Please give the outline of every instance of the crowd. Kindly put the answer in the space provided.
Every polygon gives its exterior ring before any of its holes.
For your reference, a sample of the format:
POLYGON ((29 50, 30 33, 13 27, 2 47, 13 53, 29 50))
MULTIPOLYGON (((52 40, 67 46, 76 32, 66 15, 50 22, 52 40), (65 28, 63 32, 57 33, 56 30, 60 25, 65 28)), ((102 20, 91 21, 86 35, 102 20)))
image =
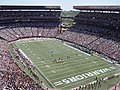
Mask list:
MULTIPOLYGON (((76 24, 71 27, 69 31, 66 31, 59 35, 59 26, 60 22, 55 21, 43 22, 44 21, 38 22, 28 22, 30 23, 24 22, 20 23, 16 22, 16 23, 3 24, 0 22, 0 71, 0 89, 2 89, 15 90, 42 90, 42 88, 33 81, 30 77, 25 74, 23 70, 15 63, 10 54, 8 51, 8 42, 14 41, 22 38, 37 37, 47 37, 56 38, 64 40, 75 43, 87 48, 87 49, 92 50, 96 52, 98 52, 120 63, 120 33, 119 26, 120 19, 119 14, 112 14, 88 13, 82 12, 75 17, 76 24), (109 26, 116 27, 115 29, 111 28, 100 27, 101 25, 104 26, 109 26), (94 25, 98 25, 99 26, 94 26, 94 25), (80 24, 83 23, 85 24, 80 24)), ((57 20, 60 16, 60 12, 54 12, 56 11, 48 12, 20 12, 14 11, 14 13, 7 11, 9 12, 1 12, 0 15, 0 20, 3 21, 15 19, 16 20, 21 18, 24 19, 28 19, 26 18, 33 19, 53 19, 57 18, 57 20)), ((26 64, 31 63, 26 61, 26 64)), ((19 52, 16 49, 17 53, 19 52)))
POLYGON ((14 26, 10 25, 13 27, 9 27, 3 28, 0 30, 0 36, 5 39, 9 41, 13 41, 24 37, 55 37, 59 34, 58 31, 58 27, 59 23, 55 22, 57 23, 51 22, 40 22, 42 23, 38 22, 40 23, 30 23, 25 26, 25 24, 19 25, 19 23, 17 27, 17 25, 14 26))
MULTIPOLYGON (((23 11, 0 11, 0 90, 43 90, 41 86, 38 85, 38 81, 37 83, 27 75, 25 73, 16 63, 13 59, 11 55, 8 50, 8 43, 22 38, 41 37, 51 37, 51 38, 55 37, 59 34, 58 30, 59 32, 60 17, 61 11, 23 11)), ((24 63, 22 60, 21 62, 29 68, 30 73, 35 76, 38 79, 37 75, 35 74, 33 70, 34 68, 29 60, 28 60, 21 54, 20 53, 18 49, 13 50, 15 51, 18 57, 18 54, 20 58, 24 59, 24 63)))
POLYGON ((28 12, 24 11, 0 11, 0 21, 7 21, 12 20, 10 21, 15 20, 22 20, 20 21, 25 20, 49 20, 54 19, 55 20, 59 20, 60 18, 61 11, 26 11, 28 12))
MULTIPOLYGON (((107 84, 108 86, 108 82, 109 82, 114 79, 118 79, 120 76, 120 72, 119 74, 115 74, 115 75, 103 78, 99 79, 96 77, 95 80, 87 84, 83 85, 80 86, 72 89, 73 90, 98 90, 96 89, 103 87, 101 86, 107 84)), ((106 89, 107 90, 119 90, 120 89, 119 85, 120 87, 120 83, 110 88, 106 89)))
POLYGON ((120 14, 118 13, 108 13, 94 12, 81 12, 76 16, 75 17, 75 21, 80 22, 78 23, 82 23, 89 24, 89 23, 95 25, 101 26, 114 27, 120 27, 120 14))
POLYGON ((7 41, 5 41, 1 39, 0 40, 0 90, 43 90, 42 87, 41 87, 35 82, 27 75, 25 73, 14 61, 11 56, 9 52, 7 47, 8 47, 7 41))
POLYGON ((111 58, 119 63, 120 63, 120 33, 119 35, 120 31, 120 30, 117 30, 106 28, 90 25, 86 25, 77 23, 78 24, 76 24, 72 27, 71 28, 69 31, 65 31, 65 32, 58 36, 57 37, 57 38, 68 41, 74 43, 81 45, 87 48, 87 49, 95 51, 100 53, 111 58))

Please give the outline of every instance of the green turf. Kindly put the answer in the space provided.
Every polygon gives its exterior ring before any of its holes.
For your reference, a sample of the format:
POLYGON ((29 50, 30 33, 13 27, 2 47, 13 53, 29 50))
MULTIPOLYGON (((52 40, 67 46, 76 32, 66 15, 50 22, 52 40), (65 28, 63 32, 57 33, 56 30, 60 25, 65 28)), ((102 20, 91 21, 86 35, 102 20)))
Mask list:
POLYGON ((96 76, 95 76, 88 78, 84 78, 84 79, 73 82, 69 80, 70 82, 71 83, 65 84, 66 82, 61 81, 64 79, 67 79, 68 81, 68 78, 75 77, 76 75, 80 75, 85 73, 97 70, 104 68, 108 68, 114 65, 115 69, 108 72, 97 75, 98 79, 113 75, 114 74, 120 72, 119 67, 113 64, 109 63, 105 61, 99 57, 94 56, 86 54, 85 53, 74 49, 68 46, 64 43, 58 40, 53 39, 53 40, 46 39, 42 39, 38 41, 28 42, 22 41, 16 42, 16 44, 32 61, 37 67, 39 70, 51 84, 55 86, 57 89, 62 90, 68 90, 72 88, 76 87, 80 85, 86 84, 95 80, 96 76), (59 58, 63 60, 63 62, 59 63, 54 63, 52 62, 56 59, 58 61, 59 61, 59 58), (64 84, 59 85, 56 85, 55 82, 61 82, 64 84))

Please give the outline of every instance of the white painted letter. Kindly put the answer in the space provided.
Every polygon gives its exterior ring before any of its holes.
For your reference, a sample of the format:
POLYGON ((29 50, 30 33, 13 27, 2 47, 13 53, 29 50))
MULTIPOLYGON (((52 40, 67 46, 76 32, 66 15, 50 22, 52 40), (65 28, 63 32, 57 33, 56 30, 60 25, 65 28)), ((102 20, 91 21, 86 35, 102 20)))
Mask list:
POLYGON ((79 81, 74 77, 70 77, 72 78, 67 78, 72 82, 74 82, 79 81))
POLYGON ((81 75, 78 75, 74 77, 78 80, 81 80, 85 78, 81 75))
POLYGON ((64 84, 69 84, 71 82, 69 80, 65 79, 63 79, 62 82, 66 83, 64 84))

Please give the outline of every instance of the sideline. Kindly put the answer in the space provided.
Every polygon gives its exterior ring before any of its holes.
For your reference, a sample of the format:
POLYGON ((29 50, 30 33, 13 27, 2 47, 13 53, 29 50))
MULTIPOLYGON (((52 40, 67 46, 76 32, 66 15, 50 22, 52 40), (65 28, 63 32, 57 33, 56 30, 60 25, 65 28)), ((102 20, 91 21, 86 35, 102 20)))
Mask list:
MULTIPOLYGON (((42 77, 48 82, 49 85, 50 83, 50 87, 51 86, 56 89, 57 88, 53 85, 55 84, 52 84, 49 80, 39 69, 28 57, 19 47, 20 52, 24 55, 25 55, 25 56, 31 63, 37 70, 42 77)), ((17 45, 17 47, 18 47, 18 46, 17 45)))
POLYGON ((64 45, 69 47, 80 52, 85 54, 89 56, 91 56, 91 55, 80 50, 67 44, 64 42, 64 45))

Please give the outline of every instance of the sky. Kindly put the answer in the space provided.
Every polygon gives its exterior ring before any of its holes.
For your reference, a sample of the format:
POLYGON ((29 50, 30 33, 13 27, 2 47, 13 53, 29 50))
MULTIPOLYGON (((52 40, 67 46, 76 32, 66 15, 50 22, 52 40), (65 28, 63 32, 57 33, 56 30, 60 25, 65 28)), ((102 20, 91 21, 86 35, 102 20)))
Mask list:
POLYGON ((73 6, 79 6, 83 5, 81 6, 92 5, 120 5, 120 0, 0 0, 0 4, 4 4, 7 5, 5 4, 11 5, 15 4, 20 5, 60 5, 63 10, 73 10, 73 6))

